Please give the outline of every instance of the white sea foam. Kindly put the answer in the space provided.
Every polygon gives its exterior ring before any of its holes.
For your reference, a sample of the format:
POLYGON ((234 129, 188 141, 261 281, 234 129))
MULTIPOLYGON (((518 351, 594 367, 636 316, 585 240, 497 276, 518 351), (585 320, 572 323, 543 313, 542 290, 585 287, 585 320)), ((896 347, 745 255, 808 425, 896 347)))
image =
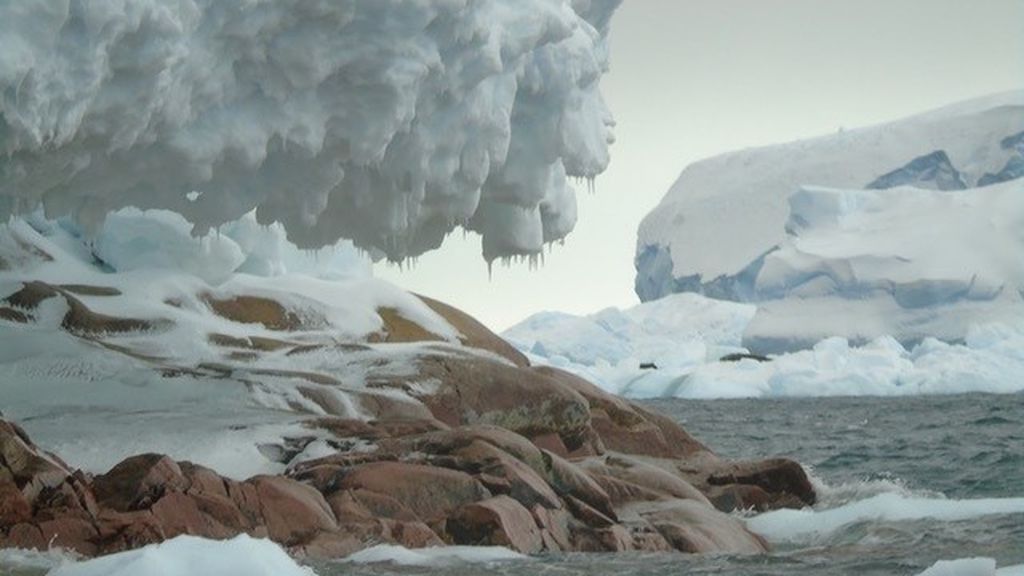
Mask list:
POLYGON ((388 563, 405 566, 443 567, 469 563, 476 564, 489 564, 497 562, 522 561, 530 558, 503 547, 486 547, 452 546, 418 549, 414 550, 394 545, 379 545, 360 551, 348 557, 343 561, 361 564, 388 563))
POLYGON ((895 522, 927 519, 948 522, 994 515, 1013 514, 1024 514, 1024 498, 996 498, 960 500, 908 496, 896 493, 884 493, 853 502, 834 508, 821 510, 804 509, 800 510, 779 510, 755 516, 747 521, 748 528, 774 542, 796 542, 820 540, 845 527, 864 522, 895 522))
POLYGON ((1017 565, 998 568, 995 559, 979 557, 939 561, 917 576, 1019 576, 1024 575, 1024 565, 1017 565))

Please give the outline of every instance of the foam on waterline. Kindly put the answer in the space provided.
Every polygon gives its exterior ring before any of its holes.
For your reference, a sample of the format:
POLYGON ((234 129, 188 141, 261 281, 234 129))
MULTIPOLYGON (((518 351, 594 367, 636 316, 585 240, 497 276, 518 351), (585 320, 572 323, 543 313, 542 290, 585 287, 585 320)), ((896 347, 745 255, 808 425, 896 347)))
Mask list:
POLYGON ((487 547, 449 546, 411 550, 401 546, 389 545, 379 545, 358 552, 346 558, 344 561, 361 564, 389 563, 404 566, 442 567, 471 563, 492 564, 490 563, 528 560, 528 557, 503 547, 487 547))
POLYGON ((998 568, 995 559, 978 557, 952 560, 937 561, 933 566, 921 573, 917 576, 1024 576, 1024 565, 1017 565, 998 568))
POLYGON ((178 211, 202 232, 256 209, 259 223, 281 222, 296 243, 307 248, 332 244, 341 236, 396 260, 432 249, 460 222, 483 235, 487 257, 540 252, 544 242, 565 237, 576 222, 575 196, 566 177, 593 178, 607 167, 612 121, 597 85, 607 66, 608 21, 620 0, 481 0, 359 0, 314 4, 292 0, 254 5, 243 0, 178 2, 127 0, 115 10, 109 4, 72 1, 57 6, 43 0, 0 5, 0 29, 5 39, 0 76, 0 218, 43 206, 50 217, 70 214, 93 232, 108 212, 129 205, 178 211))
POLYGON ((957 521, 986 516, 1009 514, 1024 514, 1024 498, 994 498, 963 500, 953 500, 907 496, 895 493, 884 493, 869 498, 826 510, 781 510, 765 513, 747 520, 748 528, 773 542, 796 542, 820 539, 847 526, 866 521, 882 521, 895 522, 928 519, 942 521, 957 521))

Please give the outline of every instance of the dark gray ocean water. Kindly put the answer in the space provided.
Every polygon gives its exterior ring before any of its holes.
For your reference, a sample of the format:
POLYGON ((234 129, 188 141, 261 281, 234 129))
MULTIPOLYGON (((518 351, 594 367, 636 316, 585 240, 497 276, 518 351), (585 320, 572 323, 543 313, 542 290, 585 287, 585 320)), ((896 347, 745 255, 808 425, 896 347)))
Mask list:
MULTIPOLYGON (((1003 502, 1019 504, 1024 495, 1024 395, 970 395, 890 398, 820 398, 763 400, 659 400, 647 402, 651 407, 673 417, 718 453, 730 458, 753 458, 775 455, 789 456, 808 466, 823 485, 819 512, 850 506, 879 494, 894 493, 914 500, 906 506, 910 511, 950 499, 953 510, 984 500, 997 510, 1003 502)), ((976 514, 964 519, 858 520, 836 531, 795 542, 776 543, 773 554, 756 557, 701 557, 676 554, 562 555, 491 565, 470 564, 430 568, 377 565, 330 564, 315 566, 319 576, 382 576, 436 574, 459 576, 494 574, 513 576, 633 576, 686 574, 785 575, 916 575, 939 561, 980 556, 994 558, 1000 567, 1024 564, 1024 512, 976 514)))

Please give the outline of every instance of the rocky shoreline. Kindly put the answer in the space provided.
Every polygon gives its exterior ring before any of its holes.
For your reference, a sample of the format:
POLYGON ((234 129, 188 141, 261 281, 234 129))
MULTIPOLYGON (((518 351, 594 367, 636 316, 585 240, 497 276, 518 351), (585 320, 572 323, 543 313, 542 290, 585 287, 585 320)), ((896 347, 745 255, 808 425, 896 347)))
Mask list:
POLYGON ((723 461, 670 420, 605 392, 579 378, 557 370, 437 357, 433 371, 450 375, 433 394, 421 398, 435 417, 368 421, 326 417, 308 422, 340 439, 372 441, 375 451, 356 449, 297 464, 280 476, 258 476, 242 482, 222 477, 210 469, 157 454, 145 454, 126 459, 105 474, 94 476, 68 468, 59 458, 40 449, 14 422, 0 421, 0 547, 32 549, 66 548, 88 557, 131 549, 185 534, 221 539, 243 533, 272 539, 299 557, 336 558, 382 542, 414 548, 449 544, 505 546, 527 554, 548 551, 658 551, 756 553, 767 551, 767 544, 728 512, 742 507, 763 510, 812 504, 816 495, 799 464, 783 459, 748 462, 723 461))
POLYGON ((85 355, 110 368, 93 373, 80 361, 63 384, 89 394, 126 370, 157 392, 185 385, 240 396, 295 424, 270 443, 253 437, 245 451, 284 472, 241 480, 162 454, 134 454, 99 475, 75 469, 37 445, 16 423, 0 419, 0 548, 46 549, 57 546, 88 556, 111 554, 185 534, 223 540, 242 533, 272 539, 297 557, 337 558, 383 542, 414 548, 452 544, 505 546, 523 553, 630 550, 747 553, 765 552, 768 546, 729 511, 812 505, 815 493, 801 466, 785 459, 733 463, 720 458, 674 422, 558 369, 531 365, 525 356, 470 316, 450 306, 377 281, 277 283, 274 279, 244 278, 216 287, 174 276, 138 279, 90 269, 69 276, 80 259, 26 225, 11 227, 0 267, 13 291, 0 301, 0 325, 12 338, 32 334, 31 364, 43 372, 57 357, 44 351, 51 342, 59 343, 69 363, 85 355))

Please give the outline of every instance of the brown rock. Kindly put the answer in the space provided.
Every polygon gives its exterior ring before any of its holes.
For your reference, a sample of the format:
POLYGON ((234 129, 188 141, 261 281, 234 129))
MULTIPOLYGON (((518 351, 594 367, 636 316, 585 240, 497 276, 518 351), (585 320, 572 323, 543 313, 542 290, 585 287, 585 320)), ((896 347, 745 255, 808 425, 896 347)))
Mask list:
POLYGON ((442 519, 463 505, 489 497, 488 491, 476 480, 463 472, 430 466, 401 462, 378 462, 355 467, 339 479, 337 486, 343 490, 366 490, 389 496, 414 513, 421 520, 431 523, 442 519))
POLYGON ((162 542, 166 537, 159 523, 148 510, 135 511, 121 513, 108 508, 100 511, 96 526, 99 532, 100 554, 109 554, 141 547, 150 544, 162 542))
POLYGON ((246 481, 255 487, 266 528, 271 539, 285 546, 294 546, 307 542, 320 532, 338 530, 333 513, 321 493, 313 488, 290 479, 278 476, 258 476, 246 481))
POLYGON ((594 528, 607 528, 616 524, 617 520, 604 514, 582 501, 570 495, 566 495, 564 499, 570 512, 577 519, 587 526, 594 528))
POLYGON ((23 324, 29 322, 29 316, 23 312, 7 307, 0 307, 0 319, 23 324))
POLYGON ((29 521, 32 516, 32 506, 22 493, 13 480, 0 477, 0 527, 7 526, 12 526, 20 523, 29 521))
POLYGON ((657 466, 635 457, 617 454, 610 454, 601 459, 588 459, 580 462, 580 466, 592 474, 608 476, 643 488, 651 492, 663 495, 668 498, 691 499, 710 505, 705 495, 678 474, 670 471, 671 465, 664 467, 657 466))
MULTIPOLYGON (((610 394, 585 380, 567 372, 551 367, 536 367, 536 372, 573 390, 586 399, 591 410, 592 426, 597 433, 606 449, 628 454, 636 454, 668 458, 685 459, 696 453, 710 451, 678 425, 667 418, 646 410, 619 397, 610 394)), ((598 455, 602 451, 594 450, 598 455)))
POLYGON ((672 501, 637 503, 627 507, 627 513, 636 514, 651 524, 676 549, 684 552, 701 553, 756 554, 767 552, 767 546, 763 539, 747 530, 741 521, 716 510, 703 503, 692 500, 670 500, 672 501))
POLYGON ((223 527, 228 535, 234 535, 239 533, 252 531, 254 525, 230 498, 206 493, 189 493, 190 498, 201 513, 212 521, 213 525, 223 527))
POLYGON ((453 455, 474 464, 477 472, 504 480, 508 486, 507 494, 528 508, 538 504, 548 508, 561 508, 561 503, 555 493, 543 478, 530 467, 498 448, 481 440, 475 440, 468 446, 454 451, 453 455))
POLYGON ((761 461, 739 462, 724 464, 708 476, 707 483, 710 487, 719 487, 733 484, 757 486, 770 496, 770 503, 760 502, 765 509, 784 507, 799 507, 813 505, 816 499, 814 489, 804 469, 795 461, 780 458, 761 461))
POLYGON ((0 419, 0 473, 19 488, 30 505, 43 490, 59 486, 70 473, 63 462, 35 447, 21 428, 9 422, 0 419))
POLYGON ((0 543, 2 548, 13 548, 29 550, 39 550, 44 551, 48 549, 48 541, 44 539, 42 533, 39 528, 31 524, 25 523, 20 523, 11 527, 5 538, 0 538, 0 543))
POLYGON ((230 529, 203 513, 195 499, 180 492, 169 492, 157 501, 150 509, 153 516, 162 529, 167 538, 172 538, 184 534, 216 539, 223 539, 236 535, 238 531, 230 529))
POLYGON ((539 553, 543 548, 543 541, 541 533, 529 511, 516 501, 506 496, 498 496, 493 498, 464 506, 448 519, 447 530, 455 543, 463 545, 482 545, 505 546, 522 553, 531 554, 539 553))
POLYGON ((417 295, 425 304, 442 317, 460 333, 460 339, 464 345, 489 351, 504 357, 517 366, 522 367, 529 367, 529 360, 513 346, 487 328, 473 317, 447 304, 421 295, 417 295))
POLYGON ((381 520, 389 529, 392 540, 398 544, 407 548, 420 548, 440 546, 445 545, 442 539, 424 523, 416 521, 403 521, 381 520))
POLYGON ((419 359, 417 379, 432 379, 442 383, 435 392, 425 393, 412 389, 406 390, 425 404, 437 419, 452 427, 470 424, 490 424, 529 437, 553 433, 561 437, 567 446, 574 445, 585 432, 590 422, 589 406, 582 396, 569 388, 532 370, 519 368, 488 358, 466 354, 425 355, 419 359))
POLYGON ((200 296, 215 314, 231 321, 246 324, 260 324, 269 330, 280 331, 295 331, 320 327, 326 324, 323 319, 308 313, 301 315, 297 312, 286 308, 280 303, 270 298, 248 295, 218 298, 208 293, 200 296))
POLYGON ((536 505, 530 510, 537 524, 542 530, 542 534, 545 538, 545 549, 552 552, 573 550, 569 526, 572 519, 571 515, 565 510, 554 510, 536 505))
POLYGON ((403 316, 397 308, 383 307, 376 310, 382 325, 382 333, 373 337, 370 341, 379 341, 391 343, 402 343, 436 341, 444 341, 442 337, 429 331, 417 323, 403 316))
POLYGON ((190 486, 178 464, 167 456, 156 454, 144 454, 126 459, 105 474, 96 477, 93 483, 93 488, 98 505, 120 512, 124 512, 148 508, 168 491, 184 491, 190 486))
POLYGON ((499 427, 486 425, 474 425, 455 428, 449 430, 419 435, 381 443, 382 450, 397 454, 420 452, 433 455, 448 455, 478 440, 491 444, 524 463, 542 476, 547 476, 547 465, 539 449, 523 436, 499 427))
POLYGON ((39 528, 43 538, 51 548, 56 547, 72 550, 86 556, 92 556, 96 554, 97 548, 95 541, 98 536, 98 532, 92 522, 79 518, 64 518, 39 522, 39 528))
POLYGON ((189 485, 187 493, 191 495, 196 495, 200 494, 224 498, 229 498, 225 484, 224 479, 212 470, 189 462, 180 462, 179 466, 183 474, 188 481, 189 485))
POLYGON ((549 452, 543 451, 544 456, 549 468, 549 476, 552 486, 560 496, 573 496, 614 520, 616 516, 612 506, 610 497, 599 484, 592 479, 583 469, 549 452))

